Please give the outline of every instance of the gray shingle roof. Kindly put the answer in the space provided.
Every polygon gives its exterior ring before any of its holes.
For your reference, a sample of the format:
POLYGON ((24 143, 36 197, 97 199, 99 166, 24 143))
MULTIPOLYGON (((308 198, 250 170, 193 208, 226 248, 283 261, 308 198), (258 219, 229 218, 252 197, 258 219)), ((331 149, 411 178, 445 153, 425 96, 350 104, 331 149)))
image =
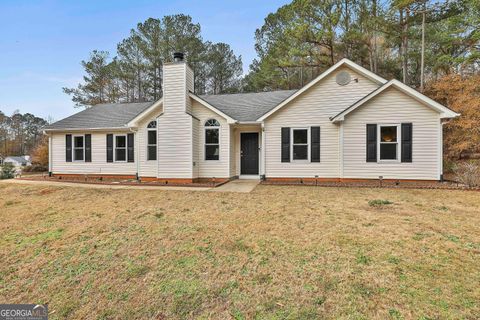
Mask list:
POLYGON ((203 95, 199 97, 204 100, 227 115, 236 120, 241 121, 254 121, 272 109, 287 98, 293 94, 297 90, 285 90, 281 91, 277 91, 253 93, 226 94, 214 95, 203 95))
POLYGON ((44 129, 89 129, 116 128, 125 127, 127 123, 153 104, 153 102, 143 102, 141 103, 125 103, 103 104, 99 104, 68 117, 45 127, 44 129))
MULTIPOLYGON (((127 126, 125 125, 153 104, 153 102, 145 102, 141 103, 128 103, 100 104, 87 109, 45 127, 46 130, 81 129, 121 128, 127 126)), ((285 90, 283 91, 277 91, 253 93, 226 94, 214 95, 203 95, 199 97, 232 118, 239 121, 254 121, 272 109, 295 92, 295 90, 285 90)))

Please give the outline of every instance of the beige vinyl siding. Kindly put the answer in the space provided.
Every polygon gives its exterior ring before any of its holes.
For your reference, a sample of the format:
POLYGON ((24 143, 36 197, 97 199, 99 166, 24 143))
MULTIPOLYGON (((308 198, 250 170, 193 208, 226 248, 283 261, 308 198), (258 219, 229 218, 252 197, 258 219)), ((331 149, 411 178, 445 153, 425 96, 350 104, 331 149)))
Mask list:
POLYGON ((394 88, 390 88, 345 117, 344 128, 344 178, 377 178, 381 176, 386 179, 416 179, 439 180, 440 164, 439 146, 441 125, 438 113, 394 88), (412 163, 378 163, 366 162, 366 124, 370 123, 377 124, 399 124, 408 122, 413 123, 413 134, 412 163))
POLYGON ((198 161, 199 173, 199 177, 208 177, 225 178, 230 177, 230 126, 224 118, 200 104, 199 102, 193 101, 192 107, 193 115, 200 120, 198 129, 199 143, 199 157, 198 161), (209 119, 216 119, 220 124, 220 147, 219 160, 205 160, 205 129, 204 124, 209 119))
POLYGON ((193 146, 192 145, 192 116, 186 113, 187 95, 187 76, 185 63, 170 63, 164 65, 164 95, 163 99, 164 107, 164 112, 158 119, 158 178, 176 178, 189 179, 193 178, 192 159, 193 146))
POLYGON ((260 173, 261 161, 260 159, 261 155, 260 151, 262 147, 261 130, 261 126, 247 125, 242 125, 235 127, 234 134, 234 146, 233 146, 235 161, 235 175, 239 176, 241 173, 241 159, 240 155, 241 147, 241 133, 256 132, 259 134, 259 138, 258 142, 259 146, 259 175, 260 173))
POLYGON ((236 133, 235 135, 236 130, 234 126, 230 124, 230 162, 229 167, 230 177, 238 176, 237 170, 236 159, 236 145, 235 141, 236 133))
POLYGON ((266 177, 313 177, 317 175, 321 177, 339 177, 339 127, 331 122, 328 118, 337 114, 364 96, 376 89, 378 85, 367 78, 345 67, 339 69, 331 74, 265 120, 266 146, 266 177), (286 163, 281 162, 281 127, 301 128, 312 126, 320 126, 321 133, 320 162, 316 163, 297 161, 286 163), (350 84, 343 86, 338 85, 335 80, 336 74, 343 70, 348 71, 352 77, 350 84), (358 79, 358 83, 352 80, 358 79))
POLYGON ((191 68, 186 64, 185 63, 186 88, 187 92, 186 93, 186 109, 185 109, 187 113, 192 113, 192 100, 187 93, 195 91, 194 90, 194 74, 191 68))
POLYGON ((184 112, 178 113, 167 112, 158 118, 158 178, 175 178, 192 179, 192 121, 191 116, 184 112))
MULTIPOLYGON (((73 133, 69 132, 61 133, 52 133, 51 137, 52 151, 51 160, 52 158, 52 172, 55 174, 88 174, 123 175, 136 175, 136 162, 106 162, 106 135, 110 133, 113 134, 128 134, 128 131, 122 132, 111 132, 93 133, 89 132, 81 133, 73 133), (86 134, 87 133, 91 134, 92 158, 92 162, 76 161, 66 162, 66 149, 65 134, 71 134, 73 136, 86 134)), ((137 148, 135 148, 135 160, 136 158, 137 148)))
POLYGON ((192 136, 193 164, 193 178, 198 178, 199 176, 199 151, 200 153, 199 146, 199 136, 200 132, 199 128, 200 126, 200 122, 199 120, 192 117, 192 136))
MULTIPOLYGON (((148 131, 147 127, 150 122, 156 120, 156 115, 152 115, 143 121, 139 124, 137 138, 139 158, 139 177, 157 177, 157 173, 158 167, 157 161, 151 160, 147 160, 147 154, 148 150, 147 146, 148 142, 148 137, 147 133, 148 131)), ((158 157, 158 122, 157 124, 157 159, 158 157)), ((159 109, 158 113, 162 112, 159 109)))

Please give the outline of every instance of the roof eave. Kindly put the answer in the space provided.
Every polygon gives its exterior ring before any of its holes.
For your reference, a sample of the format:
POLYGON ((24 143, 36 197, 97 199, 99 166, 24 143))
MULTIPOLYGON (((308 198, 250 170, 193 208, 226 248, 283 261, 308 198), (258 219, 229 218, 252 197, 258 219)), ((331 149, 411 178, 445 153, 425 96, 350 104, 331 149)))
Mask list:
POLYGON ((43 129, 44 134, 59 132, 89 132, 104 131, 121 130, 121 131, 130 129, 130 127, 124 126, 122 127, 115 127, 95 128, 72 128, 64 127, 66 128, 61 128, 43 129))

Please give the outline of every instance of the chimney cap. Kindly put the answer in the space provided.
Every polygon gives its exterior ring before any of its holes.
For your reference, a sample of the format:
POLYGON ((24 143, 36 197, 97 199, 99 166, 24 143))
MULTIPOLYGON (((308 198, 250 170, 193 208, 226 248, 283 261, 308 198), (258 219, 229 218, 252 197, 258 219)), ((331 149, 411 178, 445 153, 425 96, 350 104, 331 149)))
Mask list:
POLYGON ((173 57, 175 62, 180 62, 184 60, 184 53, 182 52, 174 52, 173 57))

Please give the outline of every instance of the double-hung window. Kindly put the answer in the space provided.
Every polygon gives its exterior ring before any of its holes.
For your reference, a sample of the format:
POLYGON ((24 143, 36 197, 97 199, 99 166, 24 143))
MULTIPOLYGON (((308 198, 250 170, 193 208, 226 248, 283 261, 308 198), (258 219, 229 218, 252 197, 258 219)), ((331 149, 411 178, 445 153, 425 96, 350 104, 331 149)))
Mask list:
POLYGON ((73 139, 73 160, 76 161, 84 161, 85 147, 84 135, 81 136, 74 136, 73 139))
POLYGON ((292 131, 293 140, 292 147, 292 160, 309 160, 309 130, 306 128, 301 128, 297 129, 293 128, 292 131))
POLYGON ((205 160, 219 160, 219 136, 220 124, 216 119, 210 119, 205 122, 205 160))
POLYGON ((157 160, 157 123, 156 121, 152 121, 148 124, 147 129, 147 160, 157 160))
POLYGON ((115 135, 115 161, 118 162, 122 162, 126 161, 127 141, 127 136, 125 135, 115 135))
POLYGON ((379 159, 382 161, 395 161, 399 159, 399 146, 398 139, 400 131, 399 129, 399 125, 379 125, 379 159))

